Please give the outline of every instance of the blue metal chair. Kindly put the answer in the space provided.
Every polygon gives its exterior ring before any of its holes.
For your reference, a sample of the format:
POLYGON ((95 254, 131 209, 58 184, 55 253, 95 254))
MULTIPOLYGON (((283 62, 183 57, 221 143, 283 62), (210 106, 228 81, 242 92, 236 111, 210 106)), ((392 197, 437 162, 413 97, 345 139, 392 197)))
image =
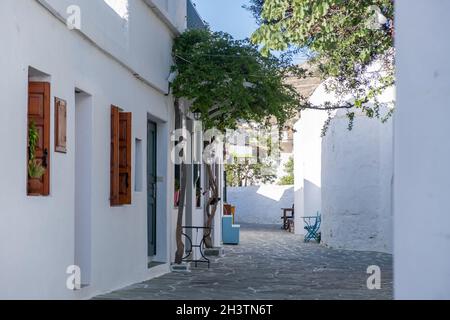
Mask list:
POLYGON ((223 244, 227 244, 238 245, 240 241, 240 225, 237 225, 233 224, 233 216, 229 215, 225 215, 222 219, 222 230, 223 244))
POLYGON ((321 239, 321 235, 319 231, 320 230, 321 222, 321 215, 317 211, 317 216, 311 217, 303 217, 304 223, 305 221, 305 225, 304 229, 308 232, 307 233, 304 240, 306 242, 308 242, 314 239, 316 241, 320 243, 321 239))

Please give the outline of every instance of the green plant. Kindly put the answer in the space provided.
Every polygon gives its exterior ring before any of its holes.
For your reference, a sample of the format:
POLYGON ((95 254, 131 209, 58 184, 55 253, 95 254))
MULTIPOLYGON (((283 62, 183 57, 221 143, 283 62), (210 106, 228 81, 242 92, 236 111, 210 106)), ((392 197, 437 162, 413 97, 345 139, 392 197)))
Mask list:
POLYGON ((285 81, 294 75, 302 76, 305 71, 293 65, 291 60, 286 56, 277 57, 273 55, 263 56, 259 51, 257 46, 252 44, 247 40, 235 40, 229 34, 207 30, 192 30, 184 33, 176 39, 173 49, 175 64, 171 69, 178 74, 172 86, 174 97, 183 98, 192 102, 191 111, 201 114, 201 119, 205 129, 214 128, 221 130, 236 128, 239 122, 248 122, 252 121, 264 124, 269 124, 271 119, 275 118, 280 126, 295 115, 299 102, 299 96, 294 87, 285 81))
MULTIPOLYGON (((192 30, 184 33, 176 39, 173 48, 173 55, 175 64, 170 71, 178 74, 172 85, 174 97, 189 100, 192 104, 190 110, 200 114, 204 129, 215 128, 222 131, 235 128, 242 122, 254 122, 269 125, 272 118, 276 118, 277 123, 281 126, 296 114, 299 96, 294 87, 286 82, 289 77, 304 75, 304 70, 293 66, 290 60, 284 55, 278 57, 271 55, 264 56, 259 52, 258 47, 247 40, 242 41, 234 40, 229 34, 207 30, 192 30)), ((211 227, 219 205, 220 192, 217 176, 211 164, 205 163, 208 182, 207 200, 205 206, 206 226, 208 230, 205 236, 204 240, 206 248, 212 248, 211 227)), ((185 253, 182 238, 183 211, 185 200, 187 166, 184 162, 181 166, 181 183, 179 207, 176 234, 177 250, 175 256, 175 263, 180 264, 185 253)))
POLYGON ((285 163, 284 170, 286 174, 286 175, 281 178, 279 182, 279 185, 293 185, 294 183, 294 159, 292 156, 286 164, 285 163))
POLYGON ((30 159, 28 165, 28 174, 30 178, 35 179, 39 179, 44 175, 46 170, 40 163, 37 159, 30 159))
POLYGON ((276 171, 274 165, 271 161, 263 161, 254 163, 250 161, 251 160, 246 158, 242 159, 238 159, 236 156, 234 159, 234 163, 225 165, 226 174, 227 181, 227 185, 231 187, 239 187, 273 183, 276 179, 276 171))
POLYGON ((35 179, 39 179, 45 174, 46 170, 39 161, 35 158, 36 150, 37 145, 39 140, 39 133, 34 122, 32 120, 29 125, 28 136, 29 159, 28 166, 28 173, 29 177, 35 179))
POLYGON ((181 187, 180 189, 180 181, 177 179, 176 178, 174 184, 175 188, 175 192, 180 191, 181 187))
MULTIPOLYGON (((259 26, 252 36, 252 42, 262 46, 262 52, 267 55, 272 50, 287 50, 307 56, 310 64, 316 67, 319 74, 323 79, 328 79, 327 88, 339 97, 338 101, 317 106, 312 106, 307 99, 298 104, 300 109, 316 109, 328 111, 336 109, 347 109, 347 116, 350 123, 348 129, 352 129, 355 113, 349 109, 357 108, 370 118, 379 118, 383 123, 391 117, 393 110, 384 113, 381 108, 386 105, 378 99, 385 89, 395 85, 394 42, 395 35, 394 22, 394 0, 250 0, 250 5, 246 7, 253 13, 259 26)), ((324 129, 325 134, 328 121, 324 129)))
POLYGON ((29 126, 28 135, 29 160, 34 160, 35 158, 35 153, 37 144, 39 140, 39 133, 34 122, 35 121, 31 121, 29 126))

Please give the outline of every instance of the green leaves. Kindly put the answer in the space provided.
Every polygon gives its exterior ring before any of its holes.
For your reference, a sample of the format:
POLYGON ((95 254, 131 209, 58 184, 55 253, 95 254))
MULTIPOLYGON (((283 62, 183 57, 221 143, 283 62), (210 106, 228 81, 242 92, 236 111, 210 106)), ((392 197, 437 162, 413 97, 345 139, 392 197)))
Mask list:
POLYGON ((276 164, 270 161, 260 162, 253 162, 246 158, 239 158, 235 156, 233 160, 233 164, 226 164, 225 166, 227 182, 227 185, 233 187, 245 186, 254 185, 258 183, 266 184, 275 182, 276 178, 276 164))
POLYGON ((332 89, 342 97, 353 96, 356 107, 361 109, 370 117, 379 116, 378 110, 380 106, 376 98, 384 89, 395 84, 394 53, 393 47, 394 37, 394 0, 251 0, 252 4, 250 7, 260 26, 254 33, 251 40, 254 44, 262 45, 262 54, 269 55, 271 50, 283 50, 288 47, 294 47, 311 52, 314 56, 309 63, 317 66, 321 77, 325 79, 333 79, 332 89), (368 71, 375 62, 379 62, 382 67, 375 71, 368 71), (386 19, 378 19, 380 14, 386 19))
POLYGON ((44 174, 45 174, 46 170, 42 165, 37 159, 30 159, 28 165, 28 174, 30 178, 35 179, 41 179, 44 174))
POLYGON ((260 11, 262 19, 259 29, 255 31, 251 39, 253 43, 264 45, 264 54, 271 50, 282 50, 290 44, 301 48, 308 48, 315 52, 325 66, 325 77, 346 75, 353 76, 357 75, 352 70, 355 65, 368 65, 374 58, 383 54, 393 46, 392 26, 394 10, 393 1, 387 0, 267 0, 253 0, 254 4, 253 9, 255 14, 260 11), (368 21, 373 18, 373 10, 369 9, 375 7, 380 8, 380 12, 388 19, 389 25, 381 26, 379 30, 373 30, 368 27, 368 21), (262 6, 259 10, 258 5, 262 6))
POLYGON ((35 122, 31 121, 29 125, 28 134, 28 147, 29 151, 28 174, 31 179, 32 178, 39 179, 45 174, 46 170, 38 159, 35 158, 36 148, 39 141, 39 133, 36 126, 35 122))
POLYGON ((34 161, 36 148, 39 140, 39 133, 37 129, 36 125, 34 121, 31 121, 29 126, 28 133, 28 141, 29 155, 29 159, 34 161))
POLYGON ((265 123, 272 115, 282 124, 294 114, 298 105, 298 96, 291 86, 285 83, 285 79, 291 74, 299 74, 300 70, 291 66, 291 61, 285 57, 277 58, 271 55, 265 56, 260 53, 257 46, 247 41, 234 40, 229 34, 219 32, 213 33, 207 30, 192 30, 186 32, 176 39, 173 49, 175 64, 171 70, 179 72, 173 84, 173 94, 179 98, 184 98, 192 101, 192 109, 199 110, 202 114, 202 120, 207 128, 215 127, 220 129, 235 128, 239 120, 265 123))
POLYGON ((284 172, 287 174, 281 178, 278 184, 281 185, 294 185, 294 177, 295 179, 294 172, 294 158, 292 157, 291 156, 289 160, 284 166, 284 172))

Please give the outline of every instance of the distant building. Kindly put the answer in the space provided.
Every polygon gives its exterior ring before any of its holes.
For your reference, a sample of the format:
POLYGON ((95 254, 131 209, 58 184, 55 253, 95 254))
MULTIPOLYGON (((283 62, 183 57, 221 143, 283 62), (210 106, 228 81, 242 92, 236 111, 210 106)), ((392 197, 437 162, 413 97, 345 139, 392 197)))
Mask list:
MULTIPOLYGON (((348 130, 349 121, 346 115, 347 110, 332 111, 332 118, 326 136, 322 138, 322 130, 328 118, 327 111, 307 109, 302 111, 300 118, 294 125, 294 155, 296 232, 300 234, 304 233, 302 216, 314 216, 319 212, 322 216, 322 242, 326 245, 337 248, 388 252, 392 252, 392 208, 393 158, 393 123, 391 118, 385 125, 378 119, 370 119, 357 110, 353 130, 348 130)), ((313 92, 309 99, 310 104, 320 107, 327 102, 335 103, 338 99, 332 92, 328 92, 324 80, 313 92)), ((394 98, 394 89, 390 88, 379 98, 392 109, 394 98)), ((313 89, 308 83, 305 87, 313 89)))
POLYGON ((207 27, 205 23, 199 14, 191 0, 187 0, 187 28, 190 29, 206 29, 207 27))

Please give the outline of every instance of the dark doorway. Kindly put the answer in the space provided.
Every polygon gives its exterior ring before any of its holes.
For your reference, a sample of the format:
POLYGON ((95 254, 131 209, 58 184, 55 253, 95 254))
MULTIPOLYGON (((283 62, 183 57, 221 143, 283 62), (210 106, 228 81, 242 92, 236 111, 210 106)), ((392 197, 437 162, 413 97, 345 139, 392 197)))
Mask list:
POLYGON ((157 213, 157 208, 156 204, 157 196, 157 124, 149 120, 148 119, 147 128, 147 216, 148 238, 148 256, 153 258, 156 254, 156 227, 157 221, 156 217, 157 213))

